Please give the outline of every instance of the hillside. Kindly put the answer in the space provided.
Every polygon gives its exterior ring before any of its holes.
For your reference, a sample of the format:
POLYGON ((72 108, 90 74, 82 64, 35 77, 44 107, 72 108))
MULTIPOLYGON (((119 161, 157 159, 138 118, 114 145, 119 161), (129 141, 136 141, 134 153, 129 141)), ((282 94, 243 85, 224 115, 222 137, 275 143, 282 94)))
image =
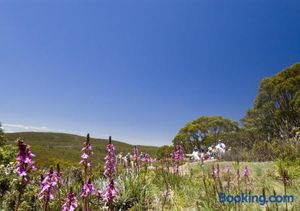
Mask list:
MULTIPOLYGON (((57 162, 64 166, 77 166, 80 160, 80 155, 83 142, 85 139, 85 137, 69 134, 60 133, 38 132, 21 132, 19 133, 7 133, 6 136, 10 144, 14 144, 17 138, 21 137, 30 145, 32 150, 36 156, 36 164, 39 166, 55 165, 57 162)), ((103 163, 103 159, 106 153, 105 148, 108 140, 101 139, 97 139, 91 138, 94 153, 93 157, 93 161, 97 161, 97 163, 103 163)), ((121 152, 125 153, 132 152, 133 146, 129 144, 117 141, 113 141, 116 149, 117 153, 121 152)), ((157 147, 147 146, 139 146, 140 151, 145 152, 152 154, 152 155, 156 153, 157 147)))

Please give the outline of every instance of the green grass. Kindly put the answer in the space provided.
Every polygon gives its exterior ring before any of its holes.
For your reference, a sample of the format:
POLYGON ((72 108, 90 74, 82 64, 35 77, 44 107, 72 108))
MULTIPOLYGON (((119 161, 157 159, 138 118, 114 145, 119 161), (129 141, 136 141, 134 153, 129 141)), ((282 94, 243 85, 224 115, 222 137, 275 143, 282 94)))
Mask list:
MULTIPOLYGON (((198 209, 203 210, 217 210, 216 208, 220 205, 218 199, 208 198, 204 192, 203 176, 206 175, 207 179, 206 180, 207 184, 212 183, 211 176, 212 167, 213 163, 205 164, 201 168, 199 164, 192 163, 187 166, 193 179, 187 182, 184 186, 186 190, 178 194, 178 198, 177 200, 183 208, 187 206, 191 200, 194 201, 198 201, 198 209), (187 192, 191 192, 191 194, 186 194, 187 192), (216 206, 212 206, 213 203, 216 206), (203 207, 207 206, 207 208, 203 207)), ((241 174, 244 167, 248 166, 250 170, 250 178, 248 182, 248 190, 253 194, 261 195, 264 187, 266 196, 272 195, 274 190, 278 195, 284 195, 284 187, 278 170, 278 166, 273 162, 240 162, 239 167, 241 174)), ((221 210, 272 210, 276 210, 276 203, 270 203, 267 205, 260 205, 257 203, 243 203, 239 205, 231 204, 231 205, 227 203, 220 207, 221 210)), ((224 174, 224 168, 229 167, 232 169, 234 178, 231 179, 231 189, 229 192, 234 195, 242 192, 246 193, 245 184, 241 178, 241 185, 240 190, 237 189, 236 172, 237 166, 237 162, 219 162, 221 171, 221 175, 224 174)), ((295 203, 288 203, 289 210, 299 210, 300 208, 299 194, 300 186, 300 180, 299 176, 294 176, 291 180, 292 183, 287 187, 287 194, 295 197, 295 203)), ((279 210, 284 210, 285 204, 283 203, 278 203, 279 210)), ((288 170, 291 173, 296 167, 291 166, 288 170)), ((227 183, 222 179, 223 187, 227 183)))
MULTIPOLYGON (((223 189, 222 191, 219 186, 219 182, 214 180, 211 175, 213 163, 207 163, 202 166, 198 163, 189 163, 182 166, 187 170, 185 175, 177 176, 167 171, 162 170, 143 172, 136 176, 120 175, 116 181, 117 188, 121 190, 116 200, 119 209, 126 205, 130 205, 130 201, 135 203, 130 210, 162 210, 163 206, 165 210, 217 211, 252 210, 262 211, 281 210, 285 210, 286 203, 269 203, 262 205, 258 203, 227 203, 223 204, 219 202, 218 193, 223 192, 234 196, 251 192, 251 195, 262 195, 264 189, 266 196, 273 195, 273 190, 278 195, 284 195, 284 189, 282 181, 278 171, 278 166, 273 162, 243 162, 239 163, 239 168, 242 176, 242 169, 247 165, 250 170, 250 176, 247 182, 241 177, 238 185, 236 172, 238 167, 236 162, 219 162, 220 168, 220 179, 223 189), (227 167, 232 168, 230 183, 230 187, 227 186, 226 176, 223 170, 227 167), (170 185, 170 192, 166 196, 166 184, 170 185)), ((287 195, 293 195, 295 200, 293 203, 287 203, 288 210, 300 210, 299 192, 300 188, 300 177, 295 177, 290 181, 292 182, 287 188, 287 195)), ((289 172, 295 167, 290 167, 289 172)))
MULTIPOLYGON (((15 144, 16 139, 20 137, 22 138, 30 145, 33 152, 36 156, 36 164, 39 166, 45 166, 54 165, 59 162, 63 166, 77 166, 80 160, 81 151, 85 137, 69 134, 60 133, 32 132, 23 132, 19 133, 7 133, 6 136, 10 144, 15 144)), ((91 138, 91 142, 93 147, 93 151, 94 153, 92 158, 94 163, 98 163, 102 164, 106 151, 107 140, 101 139, 97 139, 91 138)), ((117 153, 122 152, 124 153, 131 152, 133 147, 132 145, 118 141, 113 140, 117 153)), ((154 156, 158 148, 151 146, 139 146, 140 151, 149 153, 154 156)))

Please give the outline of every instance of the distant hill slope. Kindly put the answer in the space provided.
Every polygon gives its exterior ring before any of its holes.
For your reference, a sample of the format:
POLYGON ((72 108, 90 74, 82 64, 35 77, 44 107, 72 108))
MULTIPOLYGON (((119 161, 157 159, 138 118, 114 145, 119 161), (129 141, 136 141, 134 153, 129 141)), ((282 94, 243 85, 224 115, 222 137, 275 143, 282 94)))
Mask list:
MULTIPOLYGON (((79 164, 80 159, 81 151, 85 137, 69 134, 59 133, 37 132, 20 132, 18 133, 7 133, 6 136, 10 144, 14 144, 17 138, 21 137, 30 145, 32 150, 36 156, 36 164, 40 166, 56 165, 57 162, 64 166, 75 166, 79 164)), ((93 161, 97 166, 99 163, 103 164, 104 158, 106 151, 107 140, 101 139, 97 139, 91 138, 93 149, 93 161)), ((133 145, 132 145, 117 141, 112 141, 116 149, 117 153, 121 152, 125 153, 132 152, 133 145)), ((153 155, 155 154, 158 148, 150 146, 139 146, 140 151, 149 153, 153 155)))

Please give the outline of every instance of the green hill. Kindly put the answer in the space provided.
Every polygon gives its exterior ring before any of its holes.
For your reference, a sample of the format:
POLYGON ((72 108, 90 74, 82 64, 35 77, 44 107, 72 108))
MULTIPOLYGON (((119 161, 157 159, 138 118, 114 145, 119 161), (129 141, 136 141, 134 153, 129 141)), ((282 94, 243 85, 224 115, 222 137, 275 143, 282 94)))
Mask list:
MULTIPOLYGON (((81 151, 85 137, 69 134, 60 133, 38 132, 21 132, 19 133, 7 133, 6 136, 10 144, 16 144, 15 142, 17 138, 21 137, 30 145, 33 152, 36 156, 36 164, 39 166, 43 166, 54 165, 58 163, 63 166, 75 166, 79 164, 80 159, 81 151)), ((91 138, 91 142, 93 147, 93 151, 94 153, 92 159, 95 164, 97 163, 103 164, 104 159, 106 152, 106 148, 107 140, 101 139, 97 139, 91 138)), ((128 144, 118 141, 113 140, 113 143, 116 149, 117 153, 121 152, 125 153, 132 152, 133 145, 128 144)), ((140 151, 149 153, 154 156, 158 148, 151 146, 139 146, 140 151)))

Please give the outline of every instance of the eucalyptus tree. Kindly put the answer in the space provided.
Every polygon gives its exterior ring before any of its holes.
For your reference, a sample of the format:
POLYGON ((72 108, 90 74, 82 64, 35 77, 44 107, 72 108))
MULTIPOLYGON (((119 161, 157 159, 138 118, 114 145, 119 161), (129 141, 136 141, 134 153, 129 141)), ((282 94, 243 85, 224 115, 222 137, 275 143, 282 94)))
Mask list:
POLYGON ((180 143, 183 147, 185 151, 191 151, 195 146, 200 149, 203 144, 209 144, 214 142, 218 139, 224 137, 228 133, 234 132, 238 131, 238 123, 229 119, 219 116, 202 116, 197 119, 187 123, 183 128, 181 128, 173 140, 174 145, 180 143))
POLYGON ((269 77, 261 81, 260 87, 252 108, 248 110, 247 115, 242 119, 245 128, 251 131, 258 136, 258 139, 263 140, 270 140, 274 138, 284 139, 292 137, 295 129, 300 126, 300 64, 295 64, 285 69, 279 73, 271 77, 269 77))

